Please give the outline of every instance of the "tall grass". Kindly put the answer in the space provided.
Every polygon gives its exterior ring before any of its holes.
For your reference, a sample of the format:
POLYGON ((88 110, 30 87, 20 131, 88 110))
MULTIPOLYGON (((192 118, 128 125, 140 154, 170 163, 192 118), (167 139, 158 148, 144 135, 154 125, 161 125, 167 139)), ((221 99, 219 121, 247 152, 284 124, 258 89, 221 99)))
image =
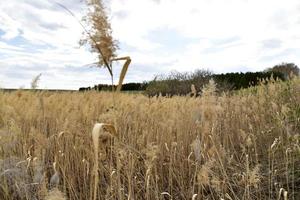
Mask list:
POLYGON ((110 93, 87 92, 83 93, 56 93, 20 91, 9 93, 0 93, 0 199, 6 200, 17 199, 56 199, 48 196, 53 194, 62 199, 92 199, 95 191, 98 199, 246 199, 300 199, 300 193, 300 135, 300 79, 296 79, 285 83, 271 81, 267 84, 240 91, 236 94, 216 96, 213 82, 203 90, 200 98, 182 97, 158 97, 148 98, 139 94, 115 94, 115 105, 112 105, 112 97, 110 93), (113 124, 119 137, 109 137, 98 140, 106 145, 100 145, 94 152, 94 144, 92 138, 92 128, 96 122, 113 124), (60 180, 56 188, 50 188, 50 179, 56 173, 53 168, 53 162, 60 180), (94 174, 98 175, 96 184, 94 174), (98 157, 95 161, 95 152, 98 157))

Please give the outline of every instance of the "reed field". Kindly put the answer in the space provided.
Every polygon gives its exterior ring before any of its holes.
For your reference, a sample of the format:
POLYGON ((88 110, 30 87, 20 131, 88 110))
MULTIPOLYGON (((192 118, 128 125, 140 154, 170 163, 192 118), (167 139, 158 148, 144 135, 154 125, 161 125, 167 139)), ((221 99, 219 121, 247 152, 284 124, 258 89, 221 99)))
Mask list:
POLYGON ((85 92, 54 92, 28 91, 0 92, 0 200, 36 200, 40 199, 51 200, 93 200, 97 199, 174 200, 199 200, 210 199, 214 200, 291 199, 295 200, 300 199, 300 79, 296 78, 290 81, 282 82, 271 80, 266 84, 227 94, 216 94, 213 81, 206 86, 199 97, 182 96, 164 97, 148 97, 141 94, 131 94, 89 91, 85 92), (93 126, 97 123, 105 123, 95 127, 92 135, 93 126))

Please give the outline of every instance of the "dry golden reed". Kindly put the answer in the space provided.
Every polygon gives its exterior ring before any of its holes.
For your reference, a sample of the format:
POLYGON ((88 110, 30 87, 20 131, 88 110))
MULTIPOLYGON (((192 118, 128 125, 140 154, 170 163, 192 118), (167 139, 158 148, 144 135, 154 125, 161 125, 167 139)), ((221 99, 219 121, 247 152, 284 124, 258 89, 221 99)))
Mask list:
POLYGON ((29 91, 0 92, 0 199, 6 200, 21 199, 68 199, 75 200, 98 199, 176 199, 231 199, 235 200, 270 199, 300 199, 300 175, 299 171, 300 155, 300 79, 294 79, 288 82, 271 81, 271 83, 228 94, 216 95, 214 81, 201 90, 201 96, 196 98, 175 96, 171 98, 165 97, 147 97, 141 94, 131 94, 115 93, 113 102, 111 93, 90 91, 86 92, 66 92, 62 93, 29 91), (55 174, 59 175, 59 182, 55 181, 55 188, 51 187, 51 179, 55 174))

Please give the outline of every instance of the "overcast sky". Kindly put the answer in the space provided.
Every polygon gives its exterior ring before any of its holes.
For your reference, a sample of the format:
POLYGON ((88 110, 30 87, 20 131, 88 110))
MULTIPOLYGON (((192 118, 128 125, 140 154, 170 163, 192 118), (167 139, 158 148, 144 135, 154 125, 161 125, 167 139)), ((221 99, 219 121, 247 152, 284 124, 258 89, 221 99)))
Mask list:
MULTIPOLYGON (((112 26, 114 38, 118 40, 120 48, 118 56, 131 56, 132 60, 125 82, 139 82, 152 79, 155 74, 167 73, 172 70, 183 71, 192 71, 196 69, 208 69, 216 73, 233 72, 259 71, 283 62, 292 62, 300 66, 300 1, 296 0, 106 0, 107 10, 112 26)), ((80 47, 78 42, 82 34, 82 29, 76 20, 55 4, 53 0, 0 0, 0 88, 17 88, 22 87, 29 88, 32 78, 42 73, 40 88, 73 89, 89 86, 99 83, 109 83, 109 75, 105 69, 92 68, 85 66, 96 61, 96 56, 90 53, 87 48, 80 47)), ((79 0, 57 0, 75 13, 79 19, 84 15, 84 4, 79 0)), ((114 66, 116 77, 120 68, 120 63, 114 66)))

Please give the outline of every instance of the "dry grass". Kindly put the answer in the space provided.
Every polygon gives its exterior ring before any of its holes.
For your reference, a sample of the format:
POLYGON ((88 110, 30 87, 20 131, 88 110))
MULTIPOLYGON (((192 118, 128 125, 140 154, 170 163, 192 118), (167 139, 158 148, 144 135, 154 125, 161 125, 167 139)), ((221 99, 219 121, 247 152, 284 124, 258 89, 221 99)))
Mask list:
POLYGON ((45 198, 45 200, 66 200, 65 195, 57 189, 56 189, 49 191, 49 192, 45 198))
POLYGON ((300 199, 300 149, 299 145, 300 119, 300 79, 296 79, 287 83, 273 83, 245 90, 233 95, 215 96, 213 83, 203 91, 201 98, 182 97, 164 98, 166 97, 150 98, 141 95, 115 94, 115 105, 112 105, 112 94, 91 92, 81 93, 63 93, 29 92, 20 91, 11 93, 0 93, 0 199, 6 200, 17 199, 92 199, 95 191, 98 199, 246 199, 300 199), (96 122, 113 124, 119 136, 99 138, 99 147, 94 152, 92 136, 92 128, 96 122), (54 161, 60 180, 58 186, 50 191, 50 180, 54 173, 53 165, 54 161), (99 175, 95 186, 95 174, 99 175), (95 161, 95 152, 99 155, 95 161))

